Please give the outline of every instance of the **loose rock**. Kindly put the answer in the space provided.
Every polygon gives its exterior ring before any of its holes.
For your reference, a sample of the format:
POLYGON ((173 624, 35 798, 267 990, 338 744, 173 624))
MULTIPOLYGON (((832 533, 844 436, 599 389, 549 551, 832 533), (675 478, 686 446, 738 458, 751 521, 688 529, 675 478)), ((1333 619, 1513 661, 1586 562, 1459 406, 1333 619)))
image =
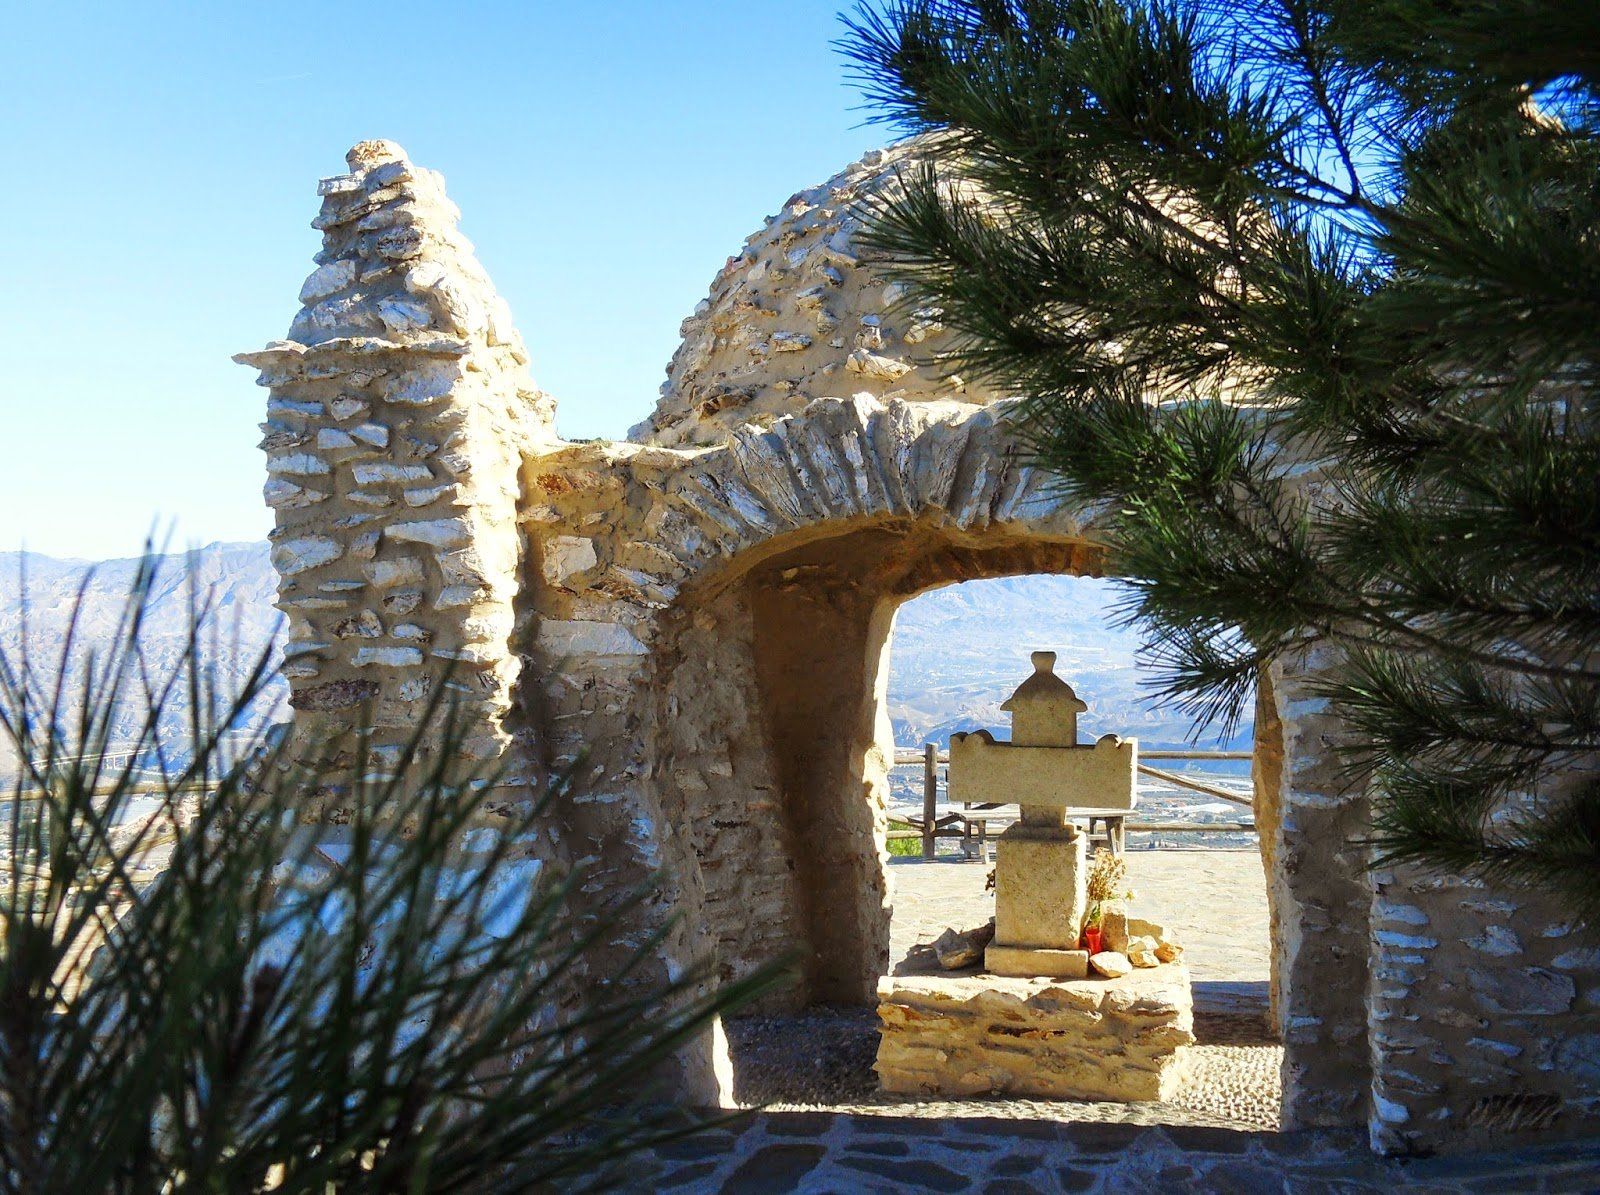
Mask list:
POLYGON ((1126 955, 1118 951, 1107 950, 1091 955, 1089 962, 1091 968, 1098 973, 1109 978, 1118 978, 1130 974, 1133 969, 1133 964, 1126 955))

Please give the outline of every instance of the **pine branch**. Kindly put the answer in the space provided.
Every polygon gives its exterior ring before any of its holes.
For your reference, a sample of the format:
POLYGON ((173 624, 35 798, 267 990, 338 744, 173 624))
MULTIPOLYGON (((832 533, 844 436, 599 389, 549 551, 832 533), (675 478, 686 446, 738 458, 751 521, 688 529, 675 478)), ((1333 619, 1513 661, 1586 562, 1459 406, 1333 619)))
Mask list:
POLYGON ((1600 658, 1600 441, 1596 395, 1600 317, 1600 96, 1592 51, 1529 42, 1529 29, 1594 33, 1594 14, 1544 0, 1523 0, 1528 18, 1502 40, 1494 4, 1382 0, 1379 21, 1344 0, 1262 0, 1256 4, 898 0, 860 9, 845 43, 882 118, 926 135, 926 165, 874 217, 873 238, 889 265, 962 339, 943 364, 1025 397, 1015 430, 1067 499, 1094 507, 1115 568, 1134 579, 1126 617, 1144 632, 1163 695, 1206 718, 1236 718, 1261 664, 1320 635, 1348 649, 1326 690, 1365 741, 1351 765, 1370 784, 1384 856, 1549 887, 1580 908, 1594 908, 1580 877, 1600 871, 1592 798, 1554 799, 1573 772, 1595 765, 1600 658), (1540 795, 1515 835, 1500 824, 1526 791, 1540 795))
MULTIPOLYGON (((216 637, 197 624, 173 672, 155 668, 140 641, 153 572, 141 569, 112 650, 93 662, 69 653, 58 667, 89 669, 83 700, 65 698, 75 687, 19 650, 0 648, 0 723, 27 763, 7 811, 6 866, 0 874, 0 1190, 38 1195, 126 1190, 265 1190, 319 1192, 329 1189, 493 1189, 603 1167, 631 1150, 705 1123, 649 1103, 659 1069, 714 1017, 771 982, 775 970, 719 987, 703 965, 673 979, 650 970, 669 925, 647 935, 606 984, 578 983, 587 953, 651 895, 642 890, 581 924, 573 906, 581 876, 540 874, 510 888, 494 881, 525 858, 531 835, 565 787, 496 811, 494 844, 466 864, 455 844, 486 815, 481 796, 498 778, 462 770, 459 728, 437 685, 434 703, 387 779, 370 779, 364 749, 305 771, 259 737, 239 759, 226 754, 224 734, 269 678, 263 657, 234 694, 197 670, 216 637), (136 770, 103 759, 115 709, 150 702, 136 729, 135 757, 166 742, 161 718, 180 702, 190 725, 185 760, 150 825, 124 831, 136 770), (303 824, 300 795, 311 781, 342 786, 350 812, 342 865, 317 855, 323 827, 303 824), (147 883, 136 866, 155 843, 156 824, 172 839, 167 869, 147 883), (176 814, 188 784, 205 789, 190 818, 176 814)), ((204 625, 213 611, 199 595, 190 611, 204 625)))

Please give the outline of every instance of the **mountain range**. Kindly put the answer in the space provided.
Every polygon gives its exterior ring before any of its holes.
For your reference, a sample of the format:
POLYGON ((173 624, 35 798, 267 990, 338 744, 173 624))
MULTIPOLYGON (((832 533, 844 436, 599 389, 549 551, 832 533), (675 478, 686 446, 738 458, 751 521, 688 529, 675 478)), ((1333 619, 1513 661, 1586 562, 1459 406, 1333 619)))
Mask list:
MULTIPOLYGON (((1110 731, 1139 737, 1146 745, 1178 746, 1189 741, 1193 727, 1184 714, 1150 698, 1142 685, 1137 633, 1117 625, 1115 581, 1057 576, 1025 576, 969 582, 924 594, 900 607, 892 639, 889 708, 897 742, 908 748, 930 741, 945 745, 952 733, 986 727, 1007 735, 1008 719, 998 706, 1031 671, 1029 652, 1045 648, 1058 652, 1057 671, 1090 707, 1079 723, 1086 739, 1110 731)), ((239 681, 263 649, 273 647, 280 617, 272 605, 277 583, 265 543, 216 543, 189 554, 195 587, 181 555, 162 558, 152 589, 143 635, 147 655, 158 674, 173 667, 185 647, 193 593, 207 594, 214 610, 216 635, 200 652, 225 683, 239 681)), ((70 629, 79 647, 92 647, 100 657, 115 638, 123 604, 140 562, 136 558, 92 562, 24 552, 0 553, 0 648, 12 659, 26 632, 35 668, 57 660, 70 629)), ((286 717, 287 685, 275 678, 242 721, 251 728, 286 717)), ((181 740, 186 704, 178 702, 162 729, 174 742, 181 740)), ((115 738, 131 739, 137 725, 137 710, 122 710, 115 738)), ((6 745, 0 742, 0 772, 11 772, 6 745)), ((1248 722, 1241 735, 1223 746, 1248 745, 1248 722)))
MULTIPOLYGON (((275 640, 281 616, 272 604, 278 584, 265 543, 216 543, 189 553, 157 558, 140 638, 150 676, 170 677, 186 650, 194 601, 208 603, 212 616, 197 654, 212 672, 221 694, 235 693, 265 650, 271 650, 274 667, 282 659, 275 640)), ((121 637, 127 598, 142 563, 138 557, 97 561, 56 558, 32 552, 0 553, 0 650, 13 665, 25 638, 31 669, 53 679, 70 639, 73 684, 66 692, 68 710, 82 695, 83 664, 90 661, 99 669, 121 637)), ((237 725, 251 730, 287 717, 288 683, 275 675, 237 725)), ((167 764, 182 761, 189 706, 186 687, 180 686, 160 722, 162 737, 175 748, 167 764)), ((115 750, 135 740, 144 715, 141 701, 128 701, 118 708, 109 744, 115 750)), ((0 743, 0 775, 12 774, 17 757, 9 734, 0 743)))

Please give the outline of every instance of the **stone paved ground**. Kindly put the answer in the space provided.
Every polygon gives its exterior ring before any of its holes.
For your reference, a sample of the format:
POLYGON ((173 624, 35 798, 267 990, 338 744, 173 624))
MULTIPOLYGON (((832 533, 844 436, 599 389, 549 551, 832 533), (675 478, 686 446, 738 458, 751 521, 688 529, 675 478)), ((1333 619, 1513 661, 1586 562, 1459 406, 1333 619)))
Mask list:
POLYGON ((940 1119, 791 1112, 754 1114, 743 1124, 679 1142, 631 1163, 622 1190, 757 1195, 788 1193, 967 1192, 983 1195, 1082 1192, 1118 1195, 1173 1192, 1280 1193, 1434 1193, 1593 1192, 1600 1188, 1600 1140, 1509 1153, 1404 1161, 1376 1158, 1360 1133, 1286 1134, 1111 1124, 1066 1124, 973 1117, 940 1119))
MULTIPOLYGON (((1600 1140, 1512 1153, 1401 1162, 1376 1158, 1361 1133, 1278 1134, 1276 1128, 1281 1051, 1266 1034, 1263 1014, 1268 965, 1265 894, 1258 858, 1247 851, 1130 852, 1136 912, 1164 922, 1187 947, 1197 1003, 1194 1083, 1173 1103, 1132 1105, 1028 1100, 912 1101, 879 1093, 870 1067, 876 1050, 876 1018, 872 1009, 813 1009, 800 1016, 744 1018, 729 1024, 739 1099, 770 1110, 628 1162, 623 1190, 754 1195, 794 1192, 970 1192, 979 1195, 1080 1192, 1120 1195, 1169 1192, 1440 1193, 1600 1192, 1600 1140)), ((908 860, 896 862, 895 958, 950 925, 964 929, 991 916, 982 865, 908 860)))

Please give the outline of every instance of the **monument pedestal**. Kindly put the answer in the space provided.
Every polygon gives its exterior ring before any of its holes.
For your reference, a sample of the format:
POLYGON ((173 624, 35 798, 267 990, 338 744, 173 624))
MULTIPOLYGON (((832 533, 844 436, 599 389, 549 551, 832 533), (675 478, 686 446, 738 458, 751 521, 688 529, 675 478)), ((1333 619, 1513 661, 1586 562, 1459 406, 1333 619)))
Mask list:
POLYGON ((996 843, 996 936, 985 952, 985 969, 999 976, 1080 979, 1088 974, 1088 952, 1077 949, 1085 907, 1085 844, 1077 828, 1063 825, 1057 810, 1042 811, 1055 821, 1025 807, 1024 820, 1007 829, 996 843))
POLYGON ((1089 952, 1085 950, 1067 950, 1010 946, 991 943, 985 950, 984 969, 997 976, 1022 977, 1043 977, 1057 979, 1081 979, 1088 975, 1089 952))
POLYGON ((1190 983, 1186 966, 1176 963, 1136 971, 1117 979, 1062 980, 1010 978, 990 975, 887 977, 879 981, 880 1044, 875 1069, 886 1092, 957 1097, 990 1094, 1040 1098, 1138 1102, 1171 1099, 1186 1077, 1187 1046, 1193 1043, 1190 983))

